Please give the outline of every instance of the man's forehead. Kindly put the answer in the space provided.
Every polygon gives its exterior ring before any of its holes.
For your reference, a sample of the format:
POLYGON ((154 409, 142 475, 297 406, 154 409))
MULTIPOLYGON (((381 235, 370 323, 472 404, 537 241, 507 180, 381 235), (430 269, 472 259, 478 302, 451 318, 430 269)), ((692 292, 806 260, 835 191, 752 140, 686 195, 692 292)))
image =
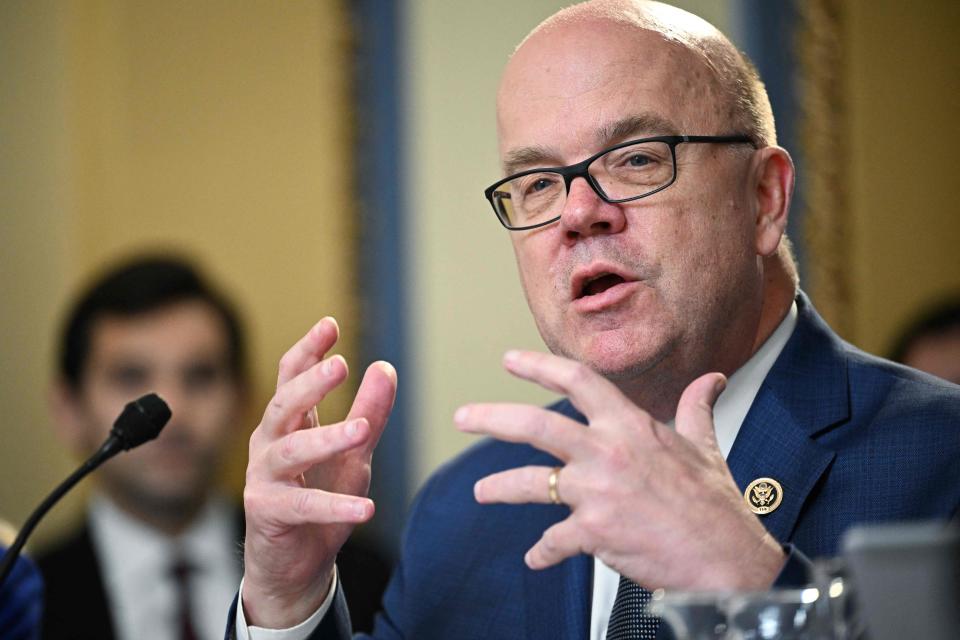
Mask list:
POLYGON ((563 147, 566 156, 596 151, 606 143, 623 140, 622 135, 710 134, 710 114, 717 112, 718 87, 701 54, 658 33, 639 28, 593 21, 563 26, 529 38, 510 61, 504 74, 497 100, 497 119, 501 158, 505 165, 513 165, 553 146, 563 147))
POLYGON ((104 313, 97 316, 91 326, 90 338, 91 355, 112 355, 126 351, 136 350, 159 357, 176 353, 211 350, 225 350, 228 341, 226 328, 215 310, 205 301, 188 300, 141 313, 131 314, 104 313))

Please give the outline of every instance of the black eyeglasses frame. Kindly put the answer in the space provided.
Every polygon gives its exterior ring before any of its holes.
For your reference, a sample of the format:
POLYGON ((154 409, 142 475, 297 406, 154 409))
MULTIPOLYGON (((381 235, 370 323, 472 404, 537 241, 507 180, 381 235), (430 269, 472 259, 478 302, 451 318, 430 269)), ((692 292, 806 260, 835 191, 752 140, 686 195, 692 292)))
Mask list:
POLYGON ((511 226, 498 209, 493 193, 502 185, 523 176, 546 172, 557 174, 563 177, 567 195, 574 178, 583 177, 598 196, 607 203, 616 204, 632 201, 647 197, 664 190, 675 182, 677 177, 676 146, 685 143, 722 143, 727 144, 748 143, 756 148, 756 144, 750 136, 740 134, 719 136, 683 135, 659 136, 629 140, 602 150, 580 162, 572 165, 560 167, 542 167, 525 170, 506 177, 496 182, 484 191, 484 195, 492 207, 497 218, 506 229, 513 231, 531 230, 551 224, 559 220, 562 214, 548 220, 531 225, 519 226, 511 226), (647 193, 622 199, 611 199, 604 192, 602 188, 588 171, 589 165, 602 156, 621 148, 647 142, 661 142, 669 145, 673 167, 673 174, 669 182, 647 193))

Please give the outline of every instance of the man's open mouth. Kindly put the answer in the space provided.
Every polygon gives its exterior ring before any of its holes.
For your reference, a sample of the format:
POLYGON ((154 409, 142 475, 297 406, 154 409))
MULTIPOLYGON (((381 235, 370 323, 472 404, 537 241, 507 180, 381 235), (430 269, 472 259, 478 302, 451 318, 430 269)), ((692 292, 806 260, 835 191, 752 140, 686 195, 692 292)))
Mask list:
POLYGON ((582 298, 599 294, 619 284, 627 282, 622 276, 612 273, 603 273, 585 280, 581 287, 577 298, 582 298))

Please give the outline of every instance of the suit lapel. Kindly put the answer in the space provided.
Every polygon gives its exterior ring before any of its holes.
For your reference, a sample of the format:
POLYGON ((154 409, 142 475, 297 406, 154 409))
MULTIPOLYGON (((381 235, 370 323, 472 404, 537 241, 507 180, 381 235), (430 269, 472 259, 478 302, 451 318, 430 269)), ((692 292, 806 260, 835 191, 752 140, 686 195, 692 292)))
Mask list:
POLYGON ((771 534, 782 542, 789 540, 804 503, 835 457, 835 452, 817 443, 816 436, 850 418, 846 359, 838 342, 801 293, 797 298, 799 317, 793 334, 765 380, 739 432, 728 459, 728 464, 741 492, 756 478, 768 477, 780 482, 783 491, 782 502, 776 510, 760 517, 771 534))
POLYGON ((61 547, 39 559, 45 582, 45 601, 42 637, 47 640, 70 639, 83 640, 88 639, 111 640, 115 637, 108 599, 88 526, 85 525, 78 533, 61 547))

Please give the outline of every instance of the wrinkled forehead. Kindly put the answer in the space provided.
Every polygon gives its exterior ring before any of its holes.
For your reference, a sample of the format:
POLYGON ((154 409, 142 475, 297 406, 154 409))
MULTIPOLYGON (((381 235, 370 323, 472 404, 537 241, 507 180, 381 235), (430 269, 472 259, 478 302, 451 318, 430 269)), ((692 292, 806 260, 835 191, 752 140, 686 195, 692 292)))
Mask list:
POLYGON ((517 146, 556 145, 560 154, 585 154, 613 141, 601 139, 613 129, 626 134, 612 125, 627 119, 659 124, 673 130, 637 131, 636 135, 693 134, 716 134, 723 125, 724 101, 716 74, 709 67, 704 55, 683 43, 652 30, 600 20, 554 26, 533 34, 516 52, 506 67, 497 97, 497 119, 501 158, 517 146))

